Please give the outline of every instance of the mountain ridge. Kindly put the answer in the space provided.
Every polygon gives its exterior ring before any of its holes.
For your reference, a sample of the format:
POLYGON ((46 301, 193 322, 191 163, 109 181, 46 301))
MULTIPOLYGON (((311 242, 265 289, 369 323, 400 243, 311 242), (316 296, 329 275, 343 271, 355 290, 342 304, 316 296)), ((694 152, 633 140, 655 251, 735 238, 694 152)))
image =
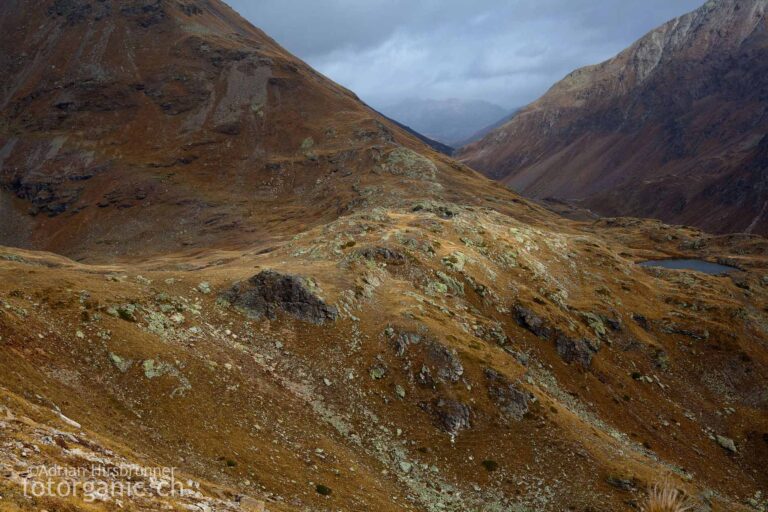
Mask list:
MULTIPOLYGON (((15 2, 0 5, 6 51, 0 88, 3 97, 0 142, 0 209, 17 215, 20 222, 6 227, 10 239, 21 245, 78 255, 93 254, 97 237, 106 253, 170 251, 219 241, 233 246, 279 237, 305 227, 293 222, 291 212, 303 208, 306 222, 323 222, 368 201, 359 191, 374 183, 389 182, 389 197, 411 195, 415 189, 396 177, 398 171, 373 173, 397 147, 426 152, 429 166, 433 155, 416 138, 360 102, 355 94, 323 77, 287 52, 221 2, 165 2, 133 0, 127 3, 60 0, 29 5, 15 2), (246 193, 264 207, 258 207, 259 222, 253 222, 257 209, 229 201, 246 193), (29 27, 30 19, 40 20, 41 26, 29 27)), ((424 189, 439 192, 440 181, 462 180, 473 172, 437 157, 435 172, 422 177, 431 183, 424 189)), ((404 181, 422 179, 414 174, 404 181)))
POLYGON ((505 125, 458 152, 459 159, 529 196, 541 199, 549 197, 572 201, 605 215, 628 215, 654 217, 670 222, 694 225, 716 232, 748 231, 765 235, 768 221, 760 212, 767 199, 762 166, 761 134, 765 131, 765 74, 760 71, 768 45, 764 0, 749 2, 727 0, 707 3, 695 11, 660 26, 611 60, 574 71, 505 125))

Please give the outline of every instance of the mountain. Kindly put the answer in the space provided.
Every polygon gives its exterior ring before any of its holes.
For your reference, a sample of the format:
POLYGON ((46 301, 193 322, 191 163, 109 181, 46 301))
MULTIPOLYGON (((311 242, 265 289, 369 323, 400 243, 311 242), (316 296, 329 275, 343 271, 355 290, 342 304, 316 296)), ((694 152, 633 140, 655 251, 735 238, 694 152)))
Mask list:
POLYGON ((694 225, 715 233, 736 232, 768 234, 768 138, 768 31, 765 0, 711 0, 697 10, 661 26, 612 59, 599 65, 578 69, 503 126, 459 151, 459 159, 530 197, 564 199, 607 216, 627 215, 658 218, 668 222, 694 225))
POLYGON ((747 512, 765 508, 768 448, 768 310, 768 242, 760 236, 712 236, 698 230, 639 219, 565 220, 435 151, 293 56, 218 0, 7 0, 0 4, 2 118, 0 128, 0 511, 79 510, 177 510, 223 512, 536 510, 635 510, 646 500, 649 485, 666 480, 712 512, 747 512), (731 265, 729 275, 642 267, 636 263, 661 258, 692 258, 731 265))
POLYGON ((381 109, 386 115, 428 137, 454 147, 471 137, 477 132, 500 120, 509 114, 509 110, 486 101, 453 99, 437 100, 408 99, 381 109))
MULTIPOLYGON (((78 258, 109 260, 123 255, 154 254, 195 247, 268 245, 369 203, 371 194, 386 183, 386 196, 392 199, 415 195, 410 183, 420 171, 403 170, 413 149, 424 150, 422 143, 360 102, 354 94, 329 81, 291 55, 221 2, 190 2, 152 1, 110 2, 59 0, 51 2, 3 2, 0 8, 3 23, 0 92, 0 189, 0 212, 14 220, 0 227, 6 243, 56 252, 78 258)), ((453 180, 464 181, 470 172, 436 156, 435 162, 424 159, 423 171, 430 186, 419 189, 419 197, 427 197, 453 180)))
POLYGON ((489 125, 488 125, 477 131, 464 140, 457 142, 456 147, 460 148, 482 139, 487 135, 498 128, 506 124, 512 120, 519 110, 515 110, 515 111, 489 125))
POLYGON ((421 134, 415 130, 395 120, 385 116, 383 114, 379 113, 392 123, 414 136, 433 149, 439 152, 449 156, 453 154, 455 148, 429 138, 421 134))

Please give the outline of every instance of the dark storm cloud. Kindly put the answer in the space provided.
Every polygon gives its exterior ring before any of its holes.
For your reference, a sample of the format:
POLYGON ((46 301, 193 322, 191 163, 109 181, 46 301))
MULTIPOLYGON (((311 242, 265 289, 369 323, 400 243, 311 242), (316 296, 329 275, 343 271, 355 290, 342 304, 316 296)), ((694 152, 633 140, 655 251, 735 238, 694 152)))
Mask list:
POLYGON ((704 0, 228 0, 232 6, 288 49, 328 76, 358 93, 364 100, 379 106, 409 98, 447 98, 482 99, 510 107, 524 105, 545 92, 547 88, 577 67, 602 61, 614 55, 651 29, 702 4, 704 0))

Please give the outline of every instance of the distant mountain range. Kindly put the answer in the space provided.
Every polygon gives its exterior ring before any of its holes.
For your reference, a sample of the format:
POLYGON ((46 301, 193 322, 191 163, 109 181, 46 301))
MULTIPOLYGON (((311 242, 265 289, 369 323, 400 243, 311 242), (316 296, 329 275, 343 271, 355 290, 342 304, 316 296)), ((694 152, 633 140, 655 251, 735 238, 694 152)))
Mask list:
POLYGON ((514 111, 493 123, 482 128, 463 140, 454 144, 454 148, 461 148, 475 142, 480 140, 493 131, 511 121, 520 110, 521 109, 515 109, 514 111))
MULTIPOLYGON (((446 155, 451 156, 455 151, 454 147, 430 138, 410 127, 377 111, 382 116, 400 128, 411 134, 436 151, 446 155)), ((480 137, 473 139, 477 141, 480 137)))
POLYGON ((409 99, 380 109, 387 116, 407 126, 425 136, 453 147, 457 147, 472 142, 484 134, 483 130, 497 123, 503 119, 507 119, 511 110, 486 101, 453 99, 438 100, 428 99, 409 99))
POLYGON ((768 234, 768 29, 765 16, 768 0, 711 0, 700 8, 661 26, 609 61, 575 71, 508 122, 489 133, 482 140, 461 149, 457 155, 463 162, 531 197, 564 199, 603 215, 651 217, 669 222, 693 225, 716 233, 733 232, 768 234))

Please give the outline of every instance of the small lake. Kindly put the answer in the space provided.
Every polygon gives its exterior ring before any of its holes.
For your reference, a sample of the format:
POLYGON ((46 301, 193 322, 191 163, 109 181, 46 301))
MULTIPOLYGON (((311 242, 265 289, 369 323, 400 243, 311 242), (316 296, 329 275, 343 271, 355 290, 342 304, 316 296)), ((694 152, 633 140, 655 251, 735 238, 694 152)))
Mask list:
POLYGON ((652 260, 640 262, 639 265, 645 267, 659 267, 668 269, 683 270, 689 270, 701 272, 714 275, 720 275, 739 270, 734 267, 708 262, 703 260, 691 259, 667 259, 665 260, 652 260))

